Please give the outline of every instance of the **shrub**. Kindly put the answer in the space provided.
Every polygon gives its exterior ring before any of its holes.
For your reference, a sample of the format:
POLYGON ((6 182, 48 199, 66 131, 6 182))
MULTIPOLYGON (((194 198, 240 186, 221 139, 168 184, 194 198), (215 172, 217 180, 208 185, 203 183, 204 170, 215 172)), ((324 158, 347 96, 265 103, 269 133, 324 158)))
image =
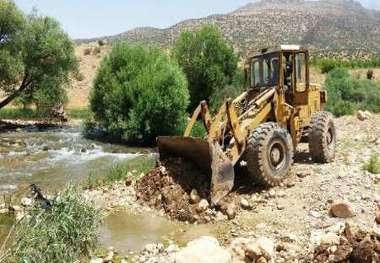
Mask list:
POLYGON ((347 69, 342 68, 338 68, 331 71, 328 75, 325 84, 329 98, 326 107, 326 109, 338 116, 355 113, 358 109, 367 110, 375 112, 380 112, 380 84, 374 81, 365 79, 355 79, 351 77, 347 69))
POLYGON ((105 39, 101 39, 97 41, 97 42, 99 46, 103 46, 107 44, 107 40, 105 39))
POLYGON ((370 158, 367 163, 365 163, 363 168, 367 171, 373 174, 380 174, 380 155, 378 154, 373 154, 370 158))
POLYGON ((311 64, 320 68, 322 73, 328 73, 334 69, 342 67, 349 68, 367 68, 380 67, 380 56, 375 56, 369 59, 351 59, 347 60, 331 58, 316 58, 312 59, 311 64))
POLYGON ((17 108, 4 108, 0 110, 0 119, 15 119, 28 120, 41 118, 35 110, 25 108, 21 109, 17 108))
POLYGON ((90 204, 86 202, 76 188, 70 186, 55 200, 51 209, 47 210, 37 207, 31 211, 31 217, 24 217, 16 231, 16 235, 14 243, 11 250, 10 262, 39 262, 43 263, 54 262, 77 262, 81 256, 88 256, 95 247, 97 240, 97 230, 100 220, 99 212, 90 204))
POLYGON ((368 69, 367 72, 367 74, 366 75, 368 80, 372 80, 374 77, 374 73, 372 69, 368 69))
POLYGON ((228 45, 217 28, 213 26, 205 26, 197 31, 193 32, 188 31, 182 32, 180 36, 175 44, 173 52, 183 70, 187 76, 189 82, 190 100, 189 111, 194 110, 202 100, 210 101, 214 94, 218 94, 222 88, 231 83, 237 67, 237 56, 235 55, 232 47, 228 45))
POLYGON ((83 52, 85 56, 86 55, 90 55, 92 50, 91 48, 85 48, 83 52))
POLYGON ((90 189, 98 187, 98 186, 111 185, 116 182, 124 180, 129 176, 137 177, 143 173, 145 174, 153 168, 155 164, 155 159, 150 156, 142 156, 135 159, 126 161, 116 164, 103 174, 90 173, 87 179, 87 183, 84 188, 90 188, 90 189))
POLYGON ((130 143, 145 144, 152 144, 158 135, 171 135, 176 133, 185 116, 189 96, 185 76, 176 63, 172 61, 164 52, 155 47, 147 47, 140 45, 131 45, 125 42, 116 44, 110 53, 102 62, 94 82, 90 98, 91 110, 93 111, 95 120, 100 127, 114 137, 130 143))
POLYGON ((68 111, 68 117, 72 119, 89 119, 91 117, 91 113, 89 109, 85 108, 81 109, 72 109, 68 111))
POLYGON ((101 53, 101 48, 99 47, 95 47, 92 52, 93 55, 97 55, 97 54, 101 53))

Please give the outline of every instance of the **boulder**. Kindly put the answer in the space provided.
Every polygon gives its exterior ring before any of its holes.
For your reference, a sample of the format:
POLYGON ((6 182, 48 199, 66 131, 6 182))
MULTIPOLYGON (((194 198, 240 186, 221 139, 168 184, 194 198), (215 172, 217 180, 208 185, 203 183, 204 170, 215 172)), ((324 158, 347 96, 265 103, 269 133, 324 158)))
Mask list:
POLYGON ((209 207, 209 204, 207 200, 206 199, 202 199, 199 203, 197 209, 198 212, 202 212, 206 211, 209 207))
POLYGON ((187 244, 187 246, 175 254, 175 263, 193 263, 195 262, 200 263, 232 263, 232 258, 230 253, 219 245, 219 242, 213 237, 204 236, 200 238, 192 241, 187 244))
POLYGON ((347 202, 343 201, 334 201, 330 208, 330 212, 332 216, 340 218, 348 218, 356 216, 352 209, 351 205, 347 202))
POLYGON ((264 257, 269 260, 270 259, 271 259, 274 253, 274 251, 275 245, 273 241, 265 237, 260 237, 260 238, 256 240, 256 243, 261 250, 261 253, 262 251, 264 257))
POLYGON ((170 244, 166 249, 167 250, 165 250, 167 254, 171 254, 179 251, 179 249, 178 245, 174 244, 170 244))
POLYGON ((250 241, 250 239, 244 238, 236 238, 234 239, 233 239, 229 247, 229 250, 232 255, 234 262, 245 262, 245 258, 246 256, 244 248, 246 247, 246 246, 250 241))
POLYGON ((265 262, 269 261, 273 258, 275 249, 275 245, 273 241, 265 237, 261 237, 256 239, 238 238, 234 239, 231 243, 229 249, 232 254, 235 261, 238 262, 265 262))
POLYGON ((102 258, 94 258, 90 260, 90 263, 103 263, 104 262, 102 258))
POLYGON ((330 245, 328 246, 335 245, 339 245, 340 243, 340 238, 336 233, 330 232, 325 234, 320 237, 320 244, 323 245, 330 245))
POLYGON ((249 203, 247 199, 243 198, 241 198, 240 204, 243 209, 247 210, 251 209, 251 205, 249 203))
POLYGON ((192 204, 196 204, 196 203, 200 202, 200 197, 197 190, 195 189, 193 189, 190 194, 190 201, 192 204))
POLYGON ((234 204, 230 204, 230 206, 229 204, 226 210, 226 214, 229 220, 231 220, 235 218, 236 216, 236 206, 234 204))
POLYGON ((28 207, 32 205, 33 203, 33 199, 26 197, 25 197, 21 199, 21 205, 26 206, 24 207, 28 207))
POLYGON ((359 110, 357 113, 357 117, 360 121, 364 121, 370 118, 372 114, 368 111, 363 111, 359 110))
POLYGON ((376 216, 375 221, 377 224, 380 224, 380 212, 378 212, 376 216))

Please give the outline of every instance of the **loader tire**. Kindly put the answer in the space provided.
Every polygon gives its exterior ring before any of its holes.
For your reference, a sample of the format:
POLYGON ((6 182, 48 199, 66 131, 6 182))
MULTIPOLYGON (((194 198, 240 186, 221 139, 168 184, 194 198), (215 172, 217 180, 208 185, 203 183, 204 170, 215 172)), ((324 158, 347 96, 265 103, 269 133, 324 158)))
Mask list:
POLYGON ((291 137, 287 130, 280 127, 277 123, 269 122, 260 125, 252 132, 249 138, 244 159, 247 163, 247 170, 250 177, 258 183, 264 186, 279 186, 289 174, 293 161, 294 151, 291 137))
POLYGON ((321 163, 328 163, 333 161, 335 157, 336 145, 336 131, 334 123, 332 114, 328 112, 315 112, 312 116, 310 129, 309 136, 309 151, 313 160, 313 161, 321 163))

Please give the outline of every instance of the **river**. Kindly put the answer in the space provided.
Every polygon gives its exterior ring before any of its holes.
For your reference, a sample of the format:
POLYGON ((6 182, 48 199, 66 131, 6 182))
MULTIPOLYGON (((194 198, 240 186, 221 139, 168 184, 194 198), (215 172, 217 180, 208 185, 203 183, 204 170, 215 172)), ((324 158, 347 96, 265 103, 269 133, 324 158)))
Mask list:
MULTIPOLYGON (((0 195, 8 197, 13 196, 22 196, 27 192, 31 183, 37 184, 43 191, 53 194, 64 188, 67 183, 83 183, 90 174, 100 174, 119 162, 126 162, 144 154, 151 154, 152 150, 144 148, 132 148, 127 146, 96 142, 83 138, 80 131, 80 127, 71 127, 40 130, 33 126, 28 128, 10 132, 0 133, 0 195)), ((153 216, 149 213, 143 214, 137 214, 124 209, 113 213, 104 219, 103 223, 99 230, 100 243, 104 246, 112 246, 122 253, 142 249, 146 244, 154 242, 163 242, 169 239, 174 239, 179 242, 184 242, 202 233, 207 234, 213 231, 211 227, 190 226, 163 218, 153 216)), ((0 221, 0 241, 6 234, 12 221, 7 217, 1 216, 0 221)))

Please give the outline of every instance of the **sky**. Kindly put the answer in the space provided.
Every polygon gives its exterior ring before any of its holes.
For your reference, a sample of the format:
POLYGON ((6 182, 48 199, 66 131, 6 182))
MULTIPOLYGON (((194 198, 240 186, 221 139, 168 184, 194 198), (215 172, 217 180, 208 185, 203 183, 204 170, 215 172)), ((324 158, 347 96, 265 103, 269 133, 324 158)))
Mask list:
MULTIPOLYGON (((52 16, 60 22, 66 32, 74 39, 83 38, 89 38, 117 34, 141 26, 151 26, 161 28, 166 28, 185 19, 194 18, 198 18, 213 14, 221 14, 230 12, 252 1, 253 0, 145 0, 15 0, 15 2, 24 12, 29 13, 36 7, 40 14, 52 16)), ((359 0, 366 7, 380 9, 380 0, 359 0)))

